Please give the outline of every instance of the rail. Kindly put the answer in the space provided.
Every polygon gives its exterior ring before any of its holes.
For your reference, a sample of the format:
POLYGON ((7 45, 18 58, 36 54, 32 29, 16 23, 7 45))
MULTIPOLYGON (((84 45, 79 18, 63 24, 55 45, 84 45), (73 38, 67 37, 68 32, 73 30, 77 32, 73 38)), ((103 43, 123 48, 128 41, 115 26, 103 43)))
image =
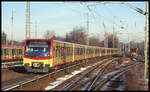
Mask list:
POLYGON ((23 63, 23 61, 13 61, 11 62, 6 62, 2 63, 2 69, 7 69, 5 68, 13 67, 15 65, 20 65, 18 64, 22 65, 23 63))
POLYGON ((94 91, 101 88, 103 85, 111 80, 113 80, 113 79, 118 77, 124 74, 128 71, 134 66, 138 64, 141 64, 139 63, 135 62, 137 63, 132 64, 134 65, 127 66, 127 67, 120 70, 114 71, 107 74, 100 80, 98 81, 95 87, 94 86, 92 90, 94 90, 94 91))
MULTIPOLYGON (((84 83, 85 80, 81 80, 81 79, 93 71, 101 65, 104 63, 98 63, 100 64, 95 65, 97 66, 93 65, 94 67, 89 70, 86 72, 85 72, 71 82, 66 85, 66 86, 59 90, 62 91, 67 90, 71 88, 71 87, 74 88, 77 86, 78 86, 78 84, 84 83), (79 81, 80 80, 82 81, 79 81), (78 83, 77 84, 77 82, 78 82, 78 83)), ((113 58, 113 60, 114 60, 114 59, 113 58)), ((106 61, 106 60, 105 59, 105 61, 106 61)), ((104 61, 103 60, 103 62, 104 62, 104 61)), ((109 62, 109 64, 110 64, 110 63, 109 62)))
POLYGON ((78 63, 74 65, 66 67, 67 68, 60 69, 56 71, 43 75, 34 77, 35 78, 25 80, 20 82, 8 85, 2 88, 3 91, 6 91, 11 90, 16 88, 21 87, 26 84, 36 81, 38 82, 39 80, 45 77, 49 76, 53 74, 58 73, 62 71, 66 71, 65 70, 79 65, 85 64, 85 62, 80 63, 82 62, 78 63))

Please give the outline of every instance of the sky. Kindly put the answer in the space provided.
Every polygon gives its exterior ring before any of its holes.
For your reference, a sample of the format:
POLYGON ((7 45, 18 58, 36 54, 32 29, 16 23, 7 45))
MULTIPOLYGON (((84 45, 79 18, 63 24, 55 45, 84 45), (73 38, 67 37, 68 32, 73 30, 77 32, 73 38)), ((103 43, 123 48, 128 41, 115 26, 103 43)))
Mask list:
MULTIPOLYGON (((125 5, 117 1, 117 2, 112 1, 106 2, 93 1, 83 2, 76 1, 68 2, 49 1, 39 2, 32 1, 31 3, 30 1, 30 24, 31 38, 35 38, 35 23, 37 20, 37 34, 38 38, 43 38, 43 36, 46 30, 54 30, 57 35, 63 37, 67 33, 71 32, 72 31, 74 27, 87 27, 87 14, 86 16, 87 12, 89 16, 89 34, 90 36, 100 34, 100 40, 104 40, 104 28, 103 23, 105 24, 106 28, 106 32, 110 34, 113 33, 113 24, 114 26, 114 31, 118 33, 117 34, 118 37, 121 42, 128 42, 128 36, 130 41, 134 40, 138 42, 143 41, 144 39, 145 16, 139 13, 125 5), (121 27, 125 27, 122 30, 121 27), (88 6, 89 8, 86 7, 88 6)), ((9 40, 11 39, 11 32, 13 31, 13 38, 14 40, 21 41, 25 39, 26 31, 26 2, 24 1, 17 1, 13 2, 7 1, 3 1, 1 6, 2 8, 1 14, 2 16, 1 26, 2 26, 1 32, 5 32, 6 33, 9 40), (12 9, 14 13, 13 20, 13 30, 12 29, 11 23, 12 9)), ((145 2, 143 1, 137 2, 139 1, 134 1, 130 2, 127 2, 145 11, 145 2)))

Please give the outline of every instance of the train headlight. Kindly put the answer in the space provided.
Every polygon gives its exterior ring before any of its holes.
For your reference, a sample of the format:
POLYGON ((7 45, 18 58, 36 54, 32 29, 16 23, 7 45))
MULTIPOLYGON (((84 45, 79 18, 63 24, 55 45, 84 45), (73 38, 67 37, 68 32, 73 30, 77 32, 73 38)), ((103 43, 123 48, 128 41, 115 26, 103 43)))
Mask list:
POLYGON ((47 54, 44 54, 45 58, 47 55, 49 58, 49 54, 45 53, 47 54))

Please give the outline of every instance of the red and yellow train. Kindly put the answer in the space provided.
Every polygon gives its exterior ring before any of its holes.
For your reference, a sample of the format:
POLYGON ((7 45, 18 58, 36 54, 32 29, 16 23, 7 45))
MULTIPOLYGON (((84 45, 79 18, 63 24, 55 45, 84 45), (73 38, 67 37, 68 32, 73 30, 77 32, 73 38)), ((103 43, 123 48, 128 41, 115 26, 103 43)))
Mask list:
POLYGON ((24 45, 24 53, 23 64, 25 68, 28 72, 49 72, 50 70, 65 64, 67 64, 81 60, 102 56, 113 55, 119 54, 119 50, 115 48, 107 48, 92 46, 78 44, 67 42, 55 40, 41 39, 26 39, 24 45))
POLYGON ((131 48, 130 51, 130 56, 137 57, 138 55, 138 48, 131 48))

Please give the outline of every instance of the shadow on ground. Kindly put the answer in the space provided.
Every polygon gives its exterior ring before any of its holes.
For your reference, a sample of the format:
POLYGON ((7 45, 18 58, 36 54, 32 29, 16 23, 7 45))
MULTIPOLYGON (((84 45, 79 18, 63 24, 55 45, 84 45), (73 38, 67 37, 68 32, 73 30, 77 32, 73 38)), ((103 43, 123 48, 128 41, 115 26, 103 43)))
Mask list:
POLYGON ((25 66, 16 66, 12 67, 9 67, 9 70, 13 70, 15 72, 23 73, 27 73, 27 72, 24 67, 25 66))

